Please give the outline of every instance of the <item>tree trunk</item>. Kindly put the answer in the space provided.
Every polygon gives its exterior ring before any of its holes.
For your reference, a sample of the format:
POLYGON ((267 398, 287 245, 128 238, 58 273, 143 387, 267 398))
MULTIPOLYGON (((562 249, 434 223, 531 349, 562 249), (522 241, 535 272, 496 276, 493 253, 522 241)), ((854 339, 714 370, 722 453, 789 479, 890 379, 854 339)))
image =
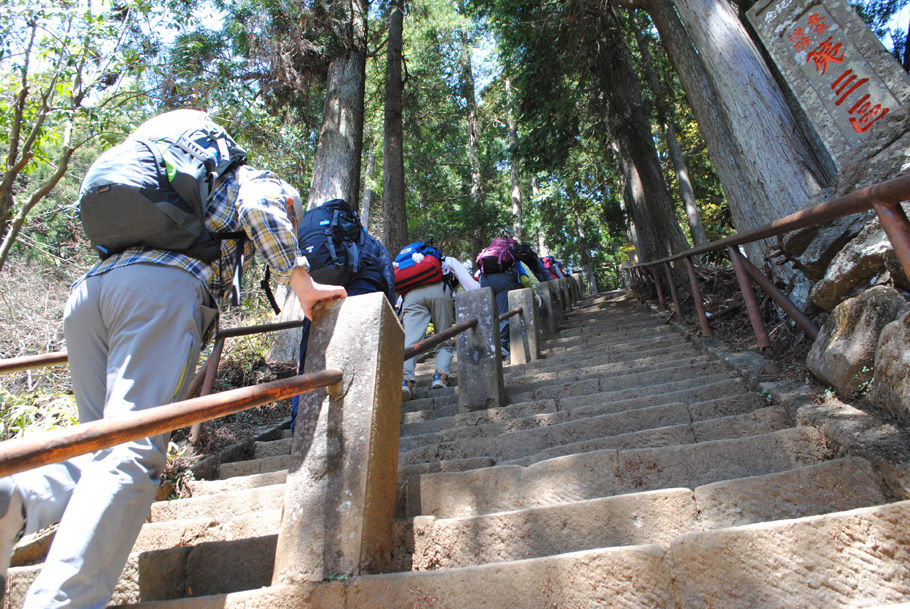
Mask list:
POLYGON ((652 61, 648 42, 643 34, 641 21, 637 19, 633 29, 639 49, 646 78, 657 102, 657 109, 658 119, 664 129, 664 137, 667 143, 670 158, 675 170, 681 198, 685 208, 693 245, 698 246, 706 244, 707 240, 683 155, 677 137, 672 110, 668 107, 666 91, 658 78, 652 61))
POLYGON ((580 214, 574 211, 575 224, 579 235, 580 241, 583 245, 581 253, 582 267, 588 286, 588 293, 593 294, 598 293, 593 258, 587 244, 586 234, 580 214))
MULTIPOLYGON (((543 257, 549 255, 549 251, 546 244, 546 237, 542 221, 538 223, 537 240, 537 252, 539 257, 543 257)), ((530 178, 532 202, 535 206, 540 206, 539 195, 539 189, 536 175, 532 173, 530 178)), ((542 214, 538 213, 538 217, 542 217, 542 214)))
POLYGON ((384 188, 383 240, 388 250, 393 256, 409 242, 405 196, 405 187, 403 149, 403 114, 402 43, 404 14, 399 0, 391 5, 385 83, 384 188))
POLYGON ((511 83, 508 77, 505 81, 506 97, 506 103, 508 104, 507 123, 509 133, 511 194, 513 221, 513 235, 517 240, 522 240, 523 224, 522 195, 520 185, 519 159, 517 154, 518 142, 517 128, 514 117, 511 94, 511 83))
MULTIPOLYGON (((752 186, 743 165, 749 162, 738 151, 729 118, 721 110, 720 104, 710 78, 690 38, 671 4, 663 0, 650 1, 647 9, 655 24, 672 63, 679 77, 700 127, 733 217, 734 226, 738 228, 744 224, 741 215, 759 204, 760 191, 752 186)), ((746 249, 750 258, 759 259, 765 248, 758 244, 750 244, 746 249)))
POLYGON ((675 4, 681 21, 685 26, 710 76, 721 110, 728 118, 736 149, 750 187, 757 193, 755 204, 749 209, 732 210, 738 231, 747 230, 772 221, 803 208, 826 182, 825 174, 801 132, 778 86, 758 50, 728 0, 676 0, 675 4))
MULTIPOLYGON (((477 122, 477 107, 475 97, 475 87, 471 59, 472 50, 470 40, 467 36, 463 36, 462 43, 462 92, 465 102, 465 115, 468 131, 468 153, 470 168, 470 195, 471 207, 474 213, 480 215, 482 206, 481 175, 479 157, 479 134, 477 122)), ((483 237, 478 230, 473 236, 473 250, 478 253, 484 246, 483 237)))
POLYGON ((688 248, 688 244, 676 219, 671 198, 660 165, 630 52, 625 43, 621 27, 613 7, 609 5, 597 11, 601 35, 594 48, 600 86, 606 100, 610 130, 618 143, 624 163, 628 179, 634 180, 631 170, 634 166, 640 188, 633 187, 633 216, 636 222, 639 239, 640 253, 645 260, 653 260, 688 248))
POLYGON ((373 178, 375 167, 375 144, 371 141, 369 145, 363 192, 363 196, 360 213, 363 227, 369 232, 370 228, 370 217, 374 192, 369 183, 373 178))
POLYGON ((328 71, 323 118, 314 164, 313 175, 306 208, 311 209, 331 199, 343 199, 355 206, 359 199, 360 174, 364 108, 365 56, 361 51, 351 50, 331 60, 328 71))

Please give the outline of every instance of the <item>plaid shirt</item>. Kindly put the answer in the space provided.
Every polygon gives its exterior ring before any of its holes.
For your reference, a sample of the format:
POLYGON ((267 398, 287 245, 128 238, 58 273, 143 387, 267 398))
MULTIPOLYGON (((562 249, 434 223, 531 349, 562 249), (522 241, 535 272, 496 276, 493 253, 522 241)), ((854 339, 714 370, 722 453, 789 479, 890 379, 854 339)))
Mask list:
MULTIPOLYGON (((298 252, 293 226, 286 213, 284 191, 277 176, 271 172, 243 166, 225 175, 208 202, 205 212, 205 223, 210 232, 231 232, 244 231, 248 237, 243 243, 243 266, 247 267, 256 249, 261 253, 277 281, 287 283, 296 263, 298 252)), ((112 269, 138 263, 158 264, 180 268, 189 272, 202 281, 218 304, 223 305, 228 302, 237 265, 238 240, 224 240, 221 244, 221 258, 209 263, 178 253, 139 247, 129 248, 95 264, 76 285, 86 277, 102 274, 112 269)))

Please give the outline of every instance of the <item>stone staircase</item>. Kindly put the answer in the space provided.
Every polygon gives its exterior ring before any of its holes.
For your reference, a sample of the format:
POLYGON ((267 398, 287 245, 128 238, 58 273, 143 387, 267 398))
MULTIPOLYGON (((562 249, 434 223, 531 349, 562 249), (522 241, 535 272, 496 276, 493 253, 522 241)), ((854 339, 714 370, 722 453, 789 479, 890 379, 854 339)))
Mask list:
MULTIPOLYGON (((398 547, 390 559, 389 572, 297 586, 270 586, 290 448, 288 432, 278 429, 260 438, 250 459, 219 464, 217 479, 192 482, 192 498, 155 502, 115 594, 114 602, 138 608, 329 607, 566 608, 607 607, 700 609, 719 608, 910 607, 910 444, 904 431, 845 405, 818 404, 785 383, 761 383, 761 357, 694 342, 638 302, 614 293, 581 299, 544 346, 545 360, 504 368, 507 407, 458 413, 455 388, 428 391, 431 363, 421 364, 415 399, 402 403, 397 520, 398 547)), ((11 568, 9 606, 18 607, 38 565, 11 568)), ((40 560, 42 541, 23 545, 13 564, 40 560)))

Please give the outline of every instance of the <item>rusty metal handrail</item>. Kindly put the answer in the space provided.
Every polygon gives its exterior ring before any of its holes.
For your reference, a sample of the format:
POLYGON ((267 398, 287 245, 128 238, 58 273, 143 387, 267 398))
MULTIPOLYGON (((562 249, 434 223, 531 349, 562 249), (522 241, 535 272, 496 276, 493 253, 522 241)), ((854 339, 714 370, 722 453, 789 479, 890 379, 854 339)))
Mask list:
POLYGON ((478 322, 477 318, 470 319, 456 324, 449 328, 430 337, 419 341, 407 347, 404 351, 404 355, 403 359, 407 360, 427 352, 437 345, 469 329, 477 326, 478 322))
POLYGON ((500 321, 508 319, 516 315, 522 314, 523 310, 521 307, 517 307, 512 309, 500 316, 500 321))
POLYGON ((48 367, 66 363, 68 362, 68 356, 66 350, 36 355, 32 355, 0 360, 0 374, 17 372, 35 368, 48 367))
MULTIPOLYGON (((818 224, 856 213, 880 207, 891 208, 896 207, 900 210, 899 215, 903 215, 899 206, 901 201, 910 199, 910 173, 896 178, 857 190, 853 192, 802 211, 796 212, 766 225, 694 248, 689 249, 681 253, 630 267, 650 266, 665 263, 703 254, 722 248, 741 245, 773 236, 778 236, 797 229, 818 224)), ((910 260, 901 259, 906 271, 910 276, 910 260)))
POLYGON ((0 477, 117 445, 127 441, 139 439, 231 414, 338 383, 344 375, 340 369, 328 369, 321 371, 236 389, 146 409, 126 416, 99 420, 56 431, 30 435, 26 438, 0 442, 0 477))
POLYGON ((718 249, 727 248, 760 350, 767 348, 770 342, 758 309, 758 304, 749 281, 751 277, 803 330, 813 340, 818 334, 818 327, 753 265, 739 253, 738 246, 773 236, 779 236, 791 231, 871 209, 876 212, 906 274, 910 277, 910 222, 899 203, 910 198, 910 173, 902 176, 858 190, 806 210, 800 211, 758 228, 657 260, 627 267, 630 275, 652 280, 656 287, 661 308, 666 306, 658 270, 662 265, 675 308, 679 313, 679 303, 669 265, 674 261, 685 260, 690 286, 688 290, 693 296, 703 336, 709 336, 711 332, 698 288, 691 258, 718 249))

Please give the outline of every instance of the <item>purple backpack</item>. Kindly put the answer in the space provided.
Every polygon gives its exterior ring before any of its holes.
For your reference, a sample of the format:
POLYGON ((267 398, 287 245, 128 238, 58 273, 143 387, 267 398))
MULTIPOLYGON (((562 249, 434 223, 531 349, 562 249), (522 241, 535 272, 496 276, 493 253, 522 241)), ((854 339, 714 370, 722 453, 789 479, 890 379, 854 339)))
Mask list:
POLYGON ((517 254, 518 244, 515 240, 510 237, 496 237, 488 247, 484 249, 477 255, 476 264, 484 275, 495 273, 508 272, 514 263, 518 258, 517 254))

